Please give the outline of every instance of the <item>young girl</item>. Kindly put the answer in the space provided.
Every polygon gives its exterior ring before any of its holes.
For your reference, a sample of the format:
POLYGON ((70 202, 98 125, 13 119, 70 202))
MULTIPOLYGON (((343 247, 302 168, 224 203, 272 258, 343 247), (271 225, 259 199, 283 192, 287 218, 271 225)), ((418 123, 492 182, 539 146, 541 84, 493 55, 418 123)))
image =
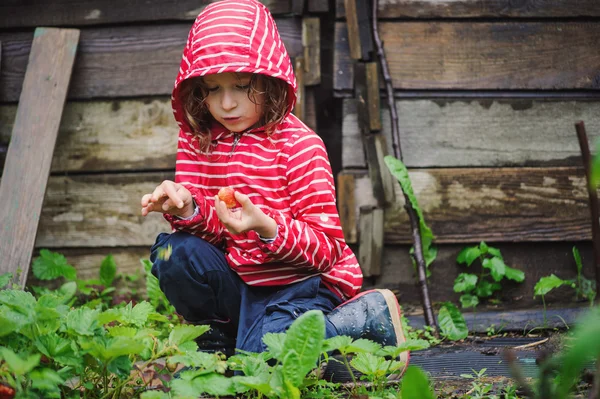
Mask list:
POLYGON ((362 285, 362 273, 356 258, 345 242, 336 206, 334 180, 323 140, 291 113, 296 99, 296 83, 289 58, 271 15, 265 6, 254 0, 225 0, 208 5, 196 20, 190 32, 172 96, 174 115, 180 128, 176 165, 175 181, 164 181, 142 199, 142 215, 161 211, 175 232, 159 235, 152 249, 153 273, 159 279, 160 287, 179 313, 189 322, 212 325, 212 330, 198 341, 202 349, 230 351, 233 347, 252 352, 265 351, 262 336, 268 332, 284 332, 300 314, 316 308, 327 314, 326 333, 328 337, 340 334, 366 337, 387 345, 397 345, 404 340, 396 297, 388 290, 376 290, 356 296, 362 285), (235 189, 236 207, 231 209, 216 195, 223 186, 235 189), (158 256, 159 249, 171 245, 172 253, 167 259, 158 256), (348 320, 348 311, 363 321, 348 320))

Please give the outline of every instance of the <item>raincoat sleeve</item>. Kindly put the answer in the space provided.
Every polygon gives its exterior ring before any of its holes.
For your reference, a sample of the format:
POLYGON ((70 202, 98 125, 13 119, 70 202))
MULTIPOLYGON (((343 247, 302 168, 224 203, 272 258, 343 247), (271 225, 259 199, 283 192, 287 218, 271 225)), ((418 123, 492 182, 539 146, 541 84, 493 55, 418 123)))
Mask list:
POLYGON ((164 214, 165 219, 169 222, 174 230, 183 231, 197 236, 215 245, 222 244, 224 228, 222 224, 219 220, 211 201, 207 201, 198 188, 191 185, 185 178, 187 172, 193 172, 194 165, 194 161, 197 161, 197 148, 191 141, 192 136, 180 131, 177 150, 175 182, 183 185, 191 192, 195 205, 198 210, 197 214, 193 217, 188 219, 182 219, 172 215, 164 214))
POLYGON ((304 268, 326 272, 341 258, 344 246, 344 238, 336 205, 334 180, 325 147, 320 137, 313 133, 297 139, 289 148, 287 174, 290 201, 293 218, 274 211, 266 211, 276 221, 278 230, 277 235, 272 243, 258 242, 262 250, 270 254, 274 258, 304 268))

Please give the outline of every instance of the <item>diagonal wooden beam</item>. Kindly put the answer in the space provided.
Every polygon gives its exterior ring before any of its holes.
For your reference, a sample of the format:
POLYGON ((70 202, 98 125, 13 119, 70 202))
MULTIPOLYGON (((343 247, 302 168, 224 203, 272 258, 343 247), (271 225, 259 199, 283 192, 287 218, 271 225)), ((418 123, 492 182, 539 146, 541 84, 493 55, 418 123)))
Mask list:
POLYGON ((5 165, 0 185, 0 218, 2 225, 0 232, 0 275, 9 271, 21 286, 25 285, 30 263, 49 174, 56 139, 79 41, 79 29, 36 28, 15 121, 7 153, 5 165))

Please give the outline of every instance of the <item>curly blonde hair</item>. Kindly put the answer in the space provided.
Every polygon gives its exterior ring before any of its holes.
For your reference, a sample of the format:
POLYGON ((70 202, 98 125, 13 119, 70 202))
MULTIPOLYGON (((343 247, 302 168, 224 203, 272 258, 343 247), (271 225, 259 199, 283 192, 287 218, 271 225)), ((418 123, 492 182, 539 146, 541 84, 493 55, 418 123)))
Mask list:
MULTIPOLYGON (((208 88, 202 76, 181 82, 179 98, 182 103, 185 119, 199 139, 200 149, 204 151, 210 150, 211 135, 210 128, 214 120, 205 101, 208 94, 208 88)), ((249 99, 256 104, 255 99, 257 95, 264 95, 263 111, 262 116, 257 126, 264 126, 266 132, 269 136, 286 116, 289 104, 288 99, 288 84, 283 80, 260 74, 252 74, 249 85, 248 92, 249 99)))

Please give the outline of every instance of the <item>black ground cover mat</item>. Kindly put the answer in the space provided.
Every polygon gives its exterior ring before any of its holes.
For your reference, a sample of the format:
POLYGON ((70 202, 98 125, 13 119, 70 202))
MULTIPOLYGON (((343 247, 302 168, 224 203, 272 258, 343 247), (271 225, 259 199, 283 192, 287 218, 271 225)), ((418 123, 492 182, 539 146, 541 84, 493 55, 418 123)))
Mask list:
MULTIPOLYGON (((473 374, 486 367, 485 376, 500 376, 511 377, 508 365, 501 355, 504 348, 512 348, 537 342, 542 338, 531 338, 527 337, 507 338, 500 338, 476 340, 466 343, 457 343, 449 345, 441 345, 425 350, 411 352, 410 364, 420 366, 434 378, 455 378, 463 374, 473 374)), ((522 350, 514 349, 514 353, 525 377, 536 377, 538 368, 536 363, 537 351, 526 349, 522 350)))

